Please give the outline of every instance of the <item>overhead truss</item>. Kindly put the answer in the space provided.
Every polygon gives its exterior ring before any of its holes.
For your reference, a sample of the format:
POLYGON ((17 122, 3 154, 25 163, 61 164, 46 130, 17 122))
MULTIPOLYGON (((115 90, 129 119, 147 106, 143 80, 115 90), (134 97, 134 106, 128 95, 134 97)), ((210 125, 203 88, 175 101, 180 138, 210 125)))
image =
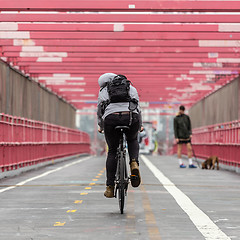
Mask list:
POLYGON ((193 1, 189 0, 173 1, 147 1, 143 0, 133 1, 107 1, 93 0, 83 1, 73 0, 65 1, 61 0, 41 1, 17 0, 8 1, 0 0, 0 56, 2 60, 55 92, 79 109, 86 107, 96 107, 97 96, 99 89, 97 82, 98 77, 105 72, 112 72, 126 75, 139 90, 140 100, 144 102, 149 102, 151 107, 166 107, 181 103, 190 106, 235 78, 239 76, 240 58, 240 1, 193 1))

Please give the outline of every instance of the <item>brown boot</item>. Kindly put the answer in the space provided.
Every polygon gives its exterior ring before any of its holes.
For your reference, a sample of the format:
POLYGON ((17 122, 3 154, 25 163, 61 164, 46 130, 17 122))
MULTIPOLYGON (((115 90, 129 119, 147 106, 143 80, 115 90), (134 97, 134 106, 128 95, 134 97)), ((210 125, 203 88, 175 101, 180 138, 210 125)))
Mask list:
POLYGON ((132 161, 130 164, 131 174, 131 185, 134 187, 138 187, 140 185, 141 181, 140 173, 139 171, 139 167, 136 161, 132 161))
POLYGON ((104 196, 108 198, 113 198, 114 196, 114 186, 109 185, 109 186, 106 187, 106 191, 104 192, 104 196))

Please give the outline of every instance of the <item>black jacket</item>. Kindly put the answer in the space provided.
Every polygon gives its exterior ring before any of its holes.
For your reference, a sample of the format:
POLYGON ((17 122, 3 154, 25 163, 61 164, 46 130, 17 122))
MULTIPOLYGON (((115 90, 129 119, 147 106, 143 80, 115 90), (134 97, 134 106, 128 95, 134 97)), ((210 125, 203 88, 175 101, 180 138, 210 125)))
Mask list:
POLYGON ((174 119, 174 134, 176 139, 187 139, 192 135, 191 122, 189 116, 185 114, 178 114, 174 119))

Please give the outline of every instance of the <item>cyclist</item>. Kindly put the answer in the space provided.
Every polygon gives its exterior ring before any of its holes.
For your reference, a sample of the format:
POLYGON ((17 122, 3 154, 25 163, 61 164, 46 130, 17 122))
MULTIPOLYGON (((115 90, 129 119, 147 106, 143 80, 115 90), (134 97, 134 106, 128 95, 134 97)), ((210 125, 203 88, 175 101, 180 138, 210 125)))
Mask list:
MULTIPOLYGON (((107 104, 107 107, 104 103, 109 100, 109 95, 107 87, 107 83, 113 80, 117 76, 126 77, 122 75, 117 75, 113 73, 105 73, 99 77, 98 81, 100 88, 98 99, 98 108, 97 112, 98 118, 98 124, 99 126, 98 131, 101 132, 104 130, 105 138, 108 145, 108 151, 106 163, 106 173, 107 177, 106 184, 106 190, 103 195, 108 198, 114 197, 114 183, 117 166, 117 160, 116 155, 119 142, 119 133, 115 129, 116 126, 129 126, 129 130, 126 133, 128 148, 130 163, 131 174, 136 176, 138 176, 131 181, 131 185, 134 187, 139 187, 141 180, 139 169, 139 162, 138 158, 139 152, 139 146, 137 137, 139 130, 143 129, 142 124, 141 114, 140 110, 139 105, 135 106, 138 107, 131 113, 129 109, 129 102, 116 102, 107 104)), ((131 85, 130 86, 129 93, 130 97, 139 101, 139 97, 136 89, 131 85)))

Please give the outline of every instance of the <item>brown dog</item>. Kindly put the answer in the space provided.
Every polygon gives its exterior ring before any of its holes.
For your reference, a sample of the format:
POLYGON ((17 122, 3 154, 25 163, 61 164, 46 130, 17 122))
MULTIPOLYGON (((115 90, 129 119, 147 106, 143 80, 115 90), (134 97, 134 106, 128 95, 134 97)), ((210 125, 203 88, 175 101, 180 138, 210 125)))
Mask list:
POLYGON ((217 170, 219 170, 219 161, 217 156, 210 156, 209 158, 205 160, 202 164, 202 169, 213 169, 214 171, 215 167, 215 163, 217 163, 217 170))

